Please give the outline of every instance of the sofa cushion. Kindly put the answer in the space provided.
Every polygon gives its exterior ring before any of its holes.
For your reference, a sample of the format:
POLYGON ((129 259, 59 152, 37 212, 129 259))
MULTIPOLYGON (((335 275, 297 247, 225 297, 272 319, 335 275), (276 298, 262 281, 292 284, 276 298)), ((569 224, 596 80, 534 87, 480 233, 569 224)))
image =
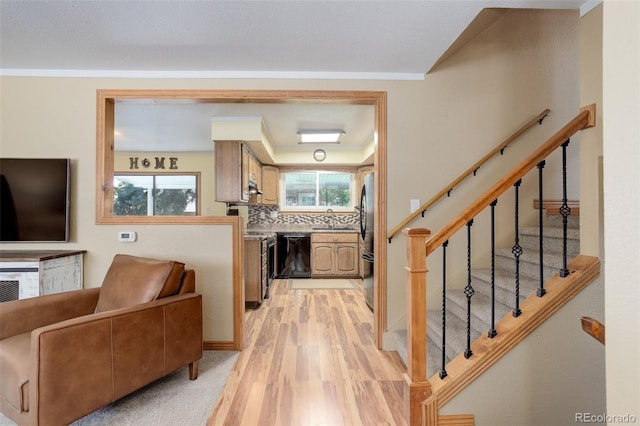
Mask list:
POLYGON ((152 259, 134 256, 118 254, 114 258, 102 284, 95 312, 102 312, 131 306, 152 301, 156 299, 176 294, 179 288, 184 269, 184 264, 176 261, 152 259))
POLYGON ((30 355, 31 332, 28 332, 0 340, 0 370, 2 373, 2 380, 0 380, 0 393, 10 405, 14 408, 16 412, 25 412, 29 410, 29 383, 28 374, 30 355))

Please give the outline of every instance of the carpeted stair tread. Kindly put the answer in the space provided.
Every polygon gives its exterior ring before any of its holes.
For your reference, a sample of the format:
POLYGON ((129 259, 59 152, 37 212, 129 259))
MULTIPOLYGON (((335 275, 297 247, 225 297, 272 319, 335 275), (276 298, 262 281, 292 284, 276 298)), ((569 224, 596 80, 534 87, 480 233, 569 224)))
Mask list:
MULTIPOLYGON (((496 301, 508 306, 512 306, 515 302, 515 275, 513 271, 502 269, 495 269, 495 289, 496 301)), ((478 292, 482 293, 487 296, 490 296, 491 269, 486 268, 478 268, 472 270, 472 280, 478 284, 473 287, 478 292)), ((536 291, 539 285, 539 280, 524 276, 520 276, 520 301, 522 302, 527 296, 536 291)))
MULTIPOLYGON (((486 333, 491 327, 491 298, 488 296, 476 291, 471 299, 471 327, 480 333, 486 333)), ((455 315, 466 322, 467 308, 467 298, 463 290, 447 291, 448 304, 447 302, 447 311, 455 315)), ((511 310, 510 306, 497 302, 495 304, 495 321, 496 323, 511 310)))
MULTIPOLYGON (((525 276, 536 279, 539 277, 539 252, 525 248, 520 258, 520 277, 525 276)), ((556 274, 563 267, 562 257, 555 253, 543 253, 543 262, 544 266, 543 271, 544 281, 546 281, 556 274)), ((500 248, 496 250, 496 268, 515 271, 515 259, 511 248, 500 248)), ((568 263, 572 257, 567 259, 568 263)))
MULTIPOLYGON (((545 226, 563 228, 563 217, 557 213, 553 215, 546 215, 546 221, 545 226)), ((568 228, 573 229, 579 229, 579 215, 569 215, 567 218, 567 224, 568 228)))
MULTIPOLYGON (((546 253, 554 253, 561 254, 563 251, 563 228, 543 228, 543 251, 546 253)), ((540 231, 539 227, 525 227, 520 229, 520 244, 524 249, 539 250, 539 239, 540 231)), ((579 253, 580 244, 579 241, 580 233, 579 229, 568 228, 567 233, 567 253, 573 256, 579 253)))
POLYGON ((408 358, 407 353, 408 345, 407 330, 405 329, 398 330, 394 330, 392 333, 393 338, 395 341, 398 353, 400 357, 404 362, 406 367, 408 358))
MULTIPOLYGON (((448 313, 446 319, 447 323, 446 334, 446 355, 449 359, 453 359, 459 353, 465 350, 466 346, 466 322, 454 315, 448 313)), ((437 347, 441 350, 442 342, 442 310, 435 310, 428 310, 427 319, 427 334, 428 338, 433 340, 437 347)), ((483 334, 472 327, 470 333, 472 342, 483 334)))
MULTIPOLYGON (((563 238, 563 228, 559 227, 543 227, 543 235, 548 236, 554 238, 563 238)), ((539 236, 539 226, 535 226, 531 227, 520 227, 520 235, 526 235, 539 236)), ((576 228, 567 228, 567 238, 579 240, 580 236, 580 230, 576 228)))
MULTIPOLYGON (((441 370, 442 356, 441 350, 435 342, 430 339, 427 339, 427 373, 429 377, 441 370)), ((397 351, 400 357, 406 366, 408 362, 407 355, 407 330, 396 330, 392 332, 397 348, 397 351)), ((450 362, 450 358, 445 358, 446 363, 450 362)))
MULTIPOLYGON (((427 339, 427 377, 430 377, 434 374, 440 371, 442 367, 442 353, 441 349, 435 342, 430 339, 427 339)), ((445 365, 452 359, 445 356, 445 365)))

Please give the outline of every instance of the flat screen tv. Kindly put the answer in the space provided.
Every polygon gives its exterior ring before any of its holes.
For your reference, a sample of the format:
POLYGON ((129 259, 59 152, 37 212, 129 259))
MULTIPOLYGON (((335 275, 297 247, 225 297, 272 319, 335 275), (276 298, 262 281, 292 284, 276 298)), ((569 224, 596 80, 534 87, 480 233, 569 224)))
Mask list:
POLYGON ((38 159, 16 158, 0 158, 0 242, 65 242, 69 240, 70 161, 69 159, 38 159))

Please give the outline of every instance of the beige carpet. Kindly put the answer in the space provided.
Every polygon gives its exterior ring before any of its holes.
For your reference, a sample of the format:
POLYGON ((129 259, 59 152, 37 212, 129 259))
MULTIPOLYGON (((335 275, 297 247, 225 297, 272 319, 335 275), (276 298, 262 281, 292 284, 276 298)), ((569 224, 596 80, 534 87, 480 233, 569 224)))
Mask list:
POLYGON ((360 288, 350 279, 289 279, 289 290, 311 290, 316 289, 320 290, 329 289, 350 289, 354 290, 360 288))

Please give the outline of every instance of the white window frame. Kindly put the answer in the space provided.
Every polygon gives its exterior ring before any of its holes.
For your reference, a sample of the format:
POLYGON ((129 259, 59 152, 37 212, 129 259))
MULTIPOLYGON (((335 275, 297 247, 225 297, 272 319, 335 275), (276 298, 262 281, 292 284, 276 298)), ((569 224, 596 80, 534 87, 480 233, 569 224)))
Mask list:
POLYGON ((289 212, 324 212, 329 208, 336 212, 353 212, 357 203, 356 196, 357 172, 346 170, 335 170, 301 169, 299 170, 291 170, 281 171, 279 181, 279 193, 281 194, 279 207, 280 211, 289 212), (316 173, 316 200, 319 200, 319 181, 318 177, 322 174, 327 173, 341 173, 350 175, 350 202, 349 206, 291 206, 287 205, 285 178, 286 173, 316 173))
MULTIPOLYGON (((195 187, 196 197, 192 207, 181 216, 196 216, 200 214, 199 208, 200 206, 200 177, 198 173, 191 173, 187 172, 183 173, 142 173, 120 172, 114 172, 114 188, 116 185, 116 180, 122 177, 152 177, 152 186, 144 186, 147 190, 147 216, 162 216, 154 213, 154 190, 156 187, 156 178, 161 177, 169 177, 173 176, 178 177, 193 177, 195 181, 195 187)), ((116 217, 126 217, 126 215, 115 215, 116 217)))

